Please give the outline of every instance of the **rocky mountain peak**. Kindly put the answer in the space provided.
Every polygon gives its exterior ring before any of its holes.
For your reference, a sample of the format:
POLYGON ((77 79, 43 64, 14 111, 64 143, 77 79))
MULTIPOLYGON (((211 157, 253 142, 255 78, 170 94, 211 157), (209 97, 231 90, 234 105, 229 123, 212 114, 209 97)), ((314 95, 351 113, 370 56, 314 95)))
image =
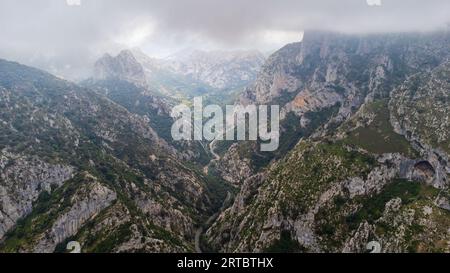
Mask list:
POLYGON ((147 83, 145 74, 144 69, 138 61, 130 50, 122 50, 117 56, 113 57, 107 53, 95 63, 94 72, 94 79, 98 80, 102 80, 115 79, 127 81, 134 83, 139 86, 143 86, 147 83))

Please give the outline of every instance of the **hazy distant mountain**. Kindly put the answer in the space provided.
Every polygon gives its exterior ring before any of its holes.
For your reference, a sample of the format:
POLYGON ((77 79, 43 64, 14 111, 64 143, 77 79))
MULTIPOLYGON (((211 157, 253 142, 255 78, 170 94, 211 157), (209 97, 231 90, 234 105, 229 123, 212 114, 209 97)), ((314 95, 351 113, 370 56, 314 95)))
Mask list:
POLYGON ((181 99, 191 96, 189 92, 193 87, 191 81, 185 80, 183 76, 175 75, 165 69, 162 61, 150 58, 139 50, 123 50, 115 58, 107 54, 96 62, 94 77, 82 82, 82 85, 91 89, 107 97, 116 103, 124 107, 129 111, 140 116, 146 120, 159 136, 175 148, 186 161, 196 157, 200 164, 207 164, 209 159, 207 152, 199 142, 174 142, 171 135, 171 129, 174 119, 170 116, 172 107, 180 103, 181 99), (186 92, 183 94, 178 94, 178 88, 186 92))
POLYGON ((83 85, 99 92, 133 113, 138 114, 147 119, 151 125, 161 137, 174 146, 189 159, 194 157, 202 164, 208 164, 208 152, 204 147, 208 143, 201 144, 197 142, 172 142, 171 133, 171 125, 174 121, 170 116, 171 107, 177 104, 184 99, 189 99, 195 96, 202 96, 206 102, 213 102, 223 104, 227 102, 232 103, 235 95, 254 80, 264 59, 262 55, 255 51, 215 52, 191 51, 184 51, 165 59, 159 59, 151 58, 138 49, 121 51, 117 56, 113 57, 107 54, 96 62, 93 77, 83 83, 83 85))
POLYGON ((216 89, 232 89, 245 86, 255 80, 260 68, 263 64, 265 60, 264 55, 257 51, 216 51, 208 52, 197 50, 183 51, 172 56, 167 59, 168 68, 175 73, 183 75, 204 83, 216 89))
POLYGON ((94 72, 93 76, 95 80, 104 80, 115 79, 132 82, 139 86, 143 86, 147 84, 146 75, 142 66, 137 60, 131 51, 125 50, 121 52, 115 57, 106 54, 95 63, 94 72))
POLYGON ((139 49, 122 51, 118 56, 112 57, 107 54, 96 62, 94 78, 99 79, 114 78, 129 81, 139 85, 146 84, 155 92, 173 97, 207 95, 215 92, 219 93, 226 93, 246 86, 255 80, 257 74, 264 61, 264 56, 256 51, 220 51, 207 52, 195 50, 183 51, 165 59, 156 59, 148 56, 139 49))

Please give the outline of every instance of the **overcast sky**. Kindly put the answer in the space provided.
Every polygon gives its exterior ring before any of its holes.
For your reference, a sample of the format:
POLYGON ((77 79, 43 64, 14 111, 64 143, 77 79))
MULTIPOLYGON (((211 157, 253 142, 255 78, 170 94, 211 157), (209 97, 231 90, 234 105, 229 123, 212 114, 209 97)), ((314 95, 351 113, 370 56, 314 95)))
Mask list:
POLYGON ((446 26, 450 20, 450 0, 0 0, 0 57, 39 67, 69 78, 84 77, 96 58, 107 52, 114 53, 123 48, 140 47, 151 56, 160 57, 169 55, 185 48, 218 49, 257 49, 263 52, 275 50, 287 43, 300 41, 303 29, 319 29, 345 32, 428 31, 446 26))

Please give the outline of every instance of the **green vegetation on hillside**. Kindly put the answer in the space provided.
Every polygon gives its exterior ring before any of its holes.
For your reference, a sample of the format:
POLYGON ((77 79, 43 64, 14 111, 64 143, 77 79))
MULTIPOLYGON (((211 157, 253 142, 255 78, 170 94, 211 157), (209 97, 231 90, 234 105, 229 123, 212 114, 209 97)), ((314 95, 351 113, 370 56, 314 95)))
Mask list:
POLYGON ((277 160, 282 158, 290 152, 302 138, 307 138, 316 131, 319 127, 324 125, 339 109, 340 105, 336 103, 336 105, 326 108, 316 112, 307 112, 304 117, 310 121, 304 128, 300 125, 300 117, 291 112, 288 113, 285 118, 280 123, 280 133, 279 146, 277 150, 273 152, 260 152, 260 140, 255 146, 250 142, 243 142, 239 144, 239 153, 242 158, 250 158, 254 170, 258 171, 268 166, 273 159, 277 160))
POLYGON ((351 229, 356 229, 362 221, 366 221, 372 224, 382 216, 387 202, 395 198, 400 198, 403 205, 407 205, 416 201, 422 198, 427 198, 429 187, 417 182, 414 182, 400 179, 396 179, 385 187, 380 193, 370 198, 362 199, 361 205, 362 207, 356 212, 350 215, 346 218, 346 222, 351 229))
POLYGON ((439 228, 439 232, 430 234, 424 228, 417 220, 423 214, 424 207, 428 206, 443 218, 438 221, 450 221, 450 213, 446 213, 432 204, 438 195, 439 191, 429 186, 419 182, 415 182, 402 179, 395 179, 382 188, 380 192, 372 194, 368 196, 358 196, 352 199, 345 195, 339 195, 334 198, 332 203, 327 204, 321 208, 315 216, 315 231, 320 236, 323 245, 327 246, 329 252, 341 248, 349 234, 354 234, 364 221, 375 227, 374 231, 370 234, 371 237, 375 236, 378 241, 386 236, 390 240, 399 235, 399 241, 406 245, 410 252, 419 251, 415 246, 419 236, 423 236, 433 239, 446 229, 445 225, 439 228), (386 212, 386 205, 392 200, 397 198, 400 200, 398 211, 386 212), (406 229, 405 237, 401 237, 403 233, 400 229, 406 229), (408 222, 409 216, 405 215, 413 215, 412 222, 408 222), (397 217, 396 223, 390 217, 397 217), (417 238, 409 237, 411 235, 418 236, 417 238), (446 216, 441 213, 447 214, 446 216))
POLYGON ((0 252, 17 252, 32 246, 35 242, 36 236, 51 228, 57 217, 69 209, 72 203, 71 199, 79 186, 79 183, 83 183, 83 176, 81 175, 68 181, 61 187, 53 191, 51 194, 44 190, 40 195, 38 199, 34 204, 34 208, 31 213, 24 218, 17 221, 16 226, 5 235, 5 240, 0 245, 0 252))
POLYGON ((282 231, 280 237, 280 239, 276 241, 270 246, 264 250, 264 253, 294 253, 299 252, 303 249, 297 241, 293 239, 292 238, 290 233, 286 231, 282 231))
POLYGON ((286 215, 290 215, 295 218, 297 215, 306 213, 308 209, 327 188, 332 183, 356 176, 365 177, 376 164, 376 161, 370 156, 346 149, 346 147, 338 143, 327 143, 313 144, 309 142, 303 142, 285 163, 281 164, 274 172, 274 179, 280 180, 285 197, 281 201, 282 209, 286 215))
POLYGON ((347 144, 356 145, 372 153, 378 154, 389 153, 400 153, 413 158, 417 156, 416 153, 405 137, 394 132, 390 122, 390 116, 388 106, 386 100, 379 100, 365 106, 366 115, 374 115, 373 121, 368 125, 364 127, 360 127, 350 132, 345 141, 347 144))

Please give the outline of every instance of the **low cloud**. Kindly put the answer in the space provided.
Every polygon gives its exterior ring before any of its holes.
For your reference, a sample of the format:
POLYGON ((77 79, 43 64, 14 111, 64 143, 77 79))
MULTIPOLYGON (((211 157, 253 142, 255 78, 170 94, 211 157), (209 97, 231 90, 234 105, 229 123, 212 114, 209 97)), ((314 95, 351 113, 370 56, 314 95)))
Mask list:
POLYGON ((316 29, 355 33, 368 32, 395 32, 428 31, 445 27, 450 19, 450 0, 309 0, 126 0, 1 0, 0 5, 0 58, 10 59, 37 66, 70 78, 80 78, 89 74, 89 68, 98 56, 107 51, 114 52, 125 47, 141 47, 151 55, 164 56, 186 47, 196 47, 208 49, 222 49, 253 48, 265 51, 276 49, 286 43, 300 40, 303 30, 316 29))

